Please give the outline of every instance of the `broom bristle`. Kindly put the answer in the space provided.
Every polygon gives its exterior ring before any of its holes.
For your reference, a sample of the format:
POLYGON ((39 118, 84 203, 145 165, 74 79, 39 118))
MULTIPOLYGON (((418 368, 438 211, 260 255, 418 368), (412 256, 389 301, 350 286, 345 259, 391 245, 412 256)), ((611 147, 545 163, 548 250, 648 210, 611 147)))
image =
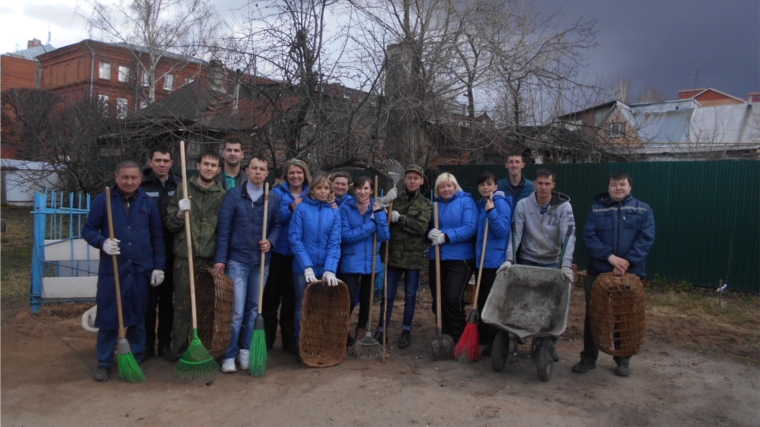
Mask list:
POLYGON ((264 329, 254 329, 253 334, 249 358, 250 374, 253 376, 261 376, 265 373, 268 356, 266 344, 266 334, 264 329))
POLYGON ((122 354, 118 354, 117 361, 120 377, 126 382, 131 383, 147 381, 147 378, 142 371, 134 356, 131 352, 122 354))
POLYGON ((220 369, 213 357, 203 345, 197 334, 197 329, 193 329, 194 337, 188 348, 179 361, 173 372, 175 376, 185 379, 194 379, 203 378, 215 375, 220 369))
POLYGON ((480 351, 480 341, 476 323, 468 323, 464 331, 454 350, 454 357, 461 363, 466 363, 464 364, 472 363, 480 359, 481 356, 480 351))
POLYGON ((380 343, 372 337, 370 332, 367 332, 366 336, 361 340, 357 340, 348 350, 351 355, 359 359, 378 359, 384 354, 384 348, 380 343))

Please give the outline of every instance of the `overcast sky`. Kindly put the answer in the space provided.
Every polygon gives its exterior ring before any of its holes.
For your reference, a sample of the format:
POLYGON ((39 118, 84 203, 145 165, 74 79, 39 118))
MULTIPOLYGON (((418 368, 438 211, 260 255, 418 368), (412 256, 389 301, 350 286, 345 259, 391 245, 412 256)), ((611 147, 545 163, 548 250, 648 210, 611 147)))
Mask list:
MULTIPOLYGON (((602 81, 608 85, 621 78, 631 81, 634 98, 647 85, 654 85, 668 98, 676 98, 678 89, 688 89, 694 87, 694 74, 697 69, 696 87, 712 87, 745 99, 749 91, 760 91, 760 1, 755 0, 536 0, 539 10, 550 13, 561 9, 568 23, 577 19, 595 19, 599 46, 588 53, 588 64, 583 71, 585 81, 602 81)), ((48 30, 52 33, 51 43, 57 48, 78 42, 88 37, 84 22, 77 16, 77 0, 4 0, 0 6, 0 52, 4 53, 26 48, 27 41, 35 37, 46 43, 48 30)), ((230 9, 244 4, 244 0, 214 0, 221 15, 230 15, 230 9)))

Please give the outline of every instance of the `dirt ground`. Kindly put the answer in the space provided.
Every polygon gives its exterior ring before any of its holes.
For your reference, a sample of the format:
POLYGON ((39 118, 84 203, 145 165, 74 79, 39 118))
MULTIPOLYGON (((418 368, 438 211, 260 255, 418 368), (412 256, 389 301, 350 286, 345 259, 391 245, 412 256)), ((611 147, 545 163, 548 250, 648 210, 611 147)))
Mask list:
MULTIPOLYGON (((570 371, 582 347, 583 294, 574 292, 567 331, 561 338, 558 351, 562 361, 555 363, 552 378, 548 383, 538 382, 534 360, 526 358, 526 347, 517 358, 511 356, 503 373, 494 373, 489 357, 469 366, 452 361, 430 362, 429 337, 434 333, 429 294, 426 290, 416 315, 412 346, 401 351, 395 347, 401 325, 393 322, 388 362, 347 359, 335 367, 323 369, 307 368, 279 349, 279 341, 270 355, 265 377, 254 378, 242 372, 189 382, 175 379, 170 372, 175 365, 156 357, 142 364, 149 381, 132 385, 122 382, 114 370, 108 383, 95 383, 89 378, 95 363, 95 335, 82 330, 79 317, 89 305, 48 307, 39 314, 31 314, 25 305, 4 306, 2 313, 2 426, 213 426, 277 425, 282 426, 502 426, 506 425, 579 426, 760 426, 760 373, 757 362, 760 355, 754 335, 722 327, 692 327, 687 319, 668 313, 647 313, 647 339, 640 354, 632 359, 630 378, 614 377, 612 357, 601 355, 597 368, 582 376, 570 371)), ((399 317, 402 309, 399 301, 394 313, 399 317)))

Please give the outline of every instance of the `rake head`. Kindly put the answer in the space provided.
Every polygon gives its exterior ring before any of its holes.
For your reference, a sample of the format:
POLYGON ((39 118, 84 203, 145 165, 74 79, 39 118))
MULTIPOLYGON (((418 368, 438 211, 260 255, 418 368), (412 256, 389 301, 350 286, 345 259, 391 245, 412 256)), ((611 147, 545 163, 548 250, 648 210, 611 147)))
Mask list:
POLYGON ((392 159, 388 159, 382 163, 388 175, 392 178, 394 183, 394 188, 402 180, 404 176, 405 168, 397 161, 392 159))
POLYGON ((384 353, 384 347, 376 340, 371 336, 371 332, 368 331, 365 337, 360 340, 358 340, 349 348, 348 353, 358 359, 379 359, 384 353))
POLYGON ((185 379, 197 379, 212 376, 219 372, 220 369, 213 357, 203 345, 197 334, 197 329, 193 330, 194 337, 189 346, 172 372, 177 377, 185 379))

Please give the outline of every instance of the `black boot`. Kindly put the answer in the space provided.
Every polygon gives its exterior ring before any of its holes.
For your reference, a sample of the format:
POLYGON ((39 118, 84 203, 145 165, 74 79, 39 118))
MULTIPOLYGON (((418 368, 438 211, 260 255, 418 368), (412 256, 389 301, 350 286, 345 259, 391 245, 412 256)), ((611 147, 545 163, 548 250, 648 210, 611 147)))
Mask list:
POLYGON ((383 332, 381 331, 376 331, 374 335, 373 334, 373 339, 382 344, 383 340, 383 332))
POLYGON ((630 358, 624 357, 614 357, 615 361, 617 364, 616 370, 615 368, 614 373, 616 376, 626 377, 630 376, 630 369, 629 364, 630 358))
POLYGON ((403 329, 401 337, 398 343, 398 347, 399 349, 403 349, 409 347, 411 343, 410 331, 404 330, 403 329))

